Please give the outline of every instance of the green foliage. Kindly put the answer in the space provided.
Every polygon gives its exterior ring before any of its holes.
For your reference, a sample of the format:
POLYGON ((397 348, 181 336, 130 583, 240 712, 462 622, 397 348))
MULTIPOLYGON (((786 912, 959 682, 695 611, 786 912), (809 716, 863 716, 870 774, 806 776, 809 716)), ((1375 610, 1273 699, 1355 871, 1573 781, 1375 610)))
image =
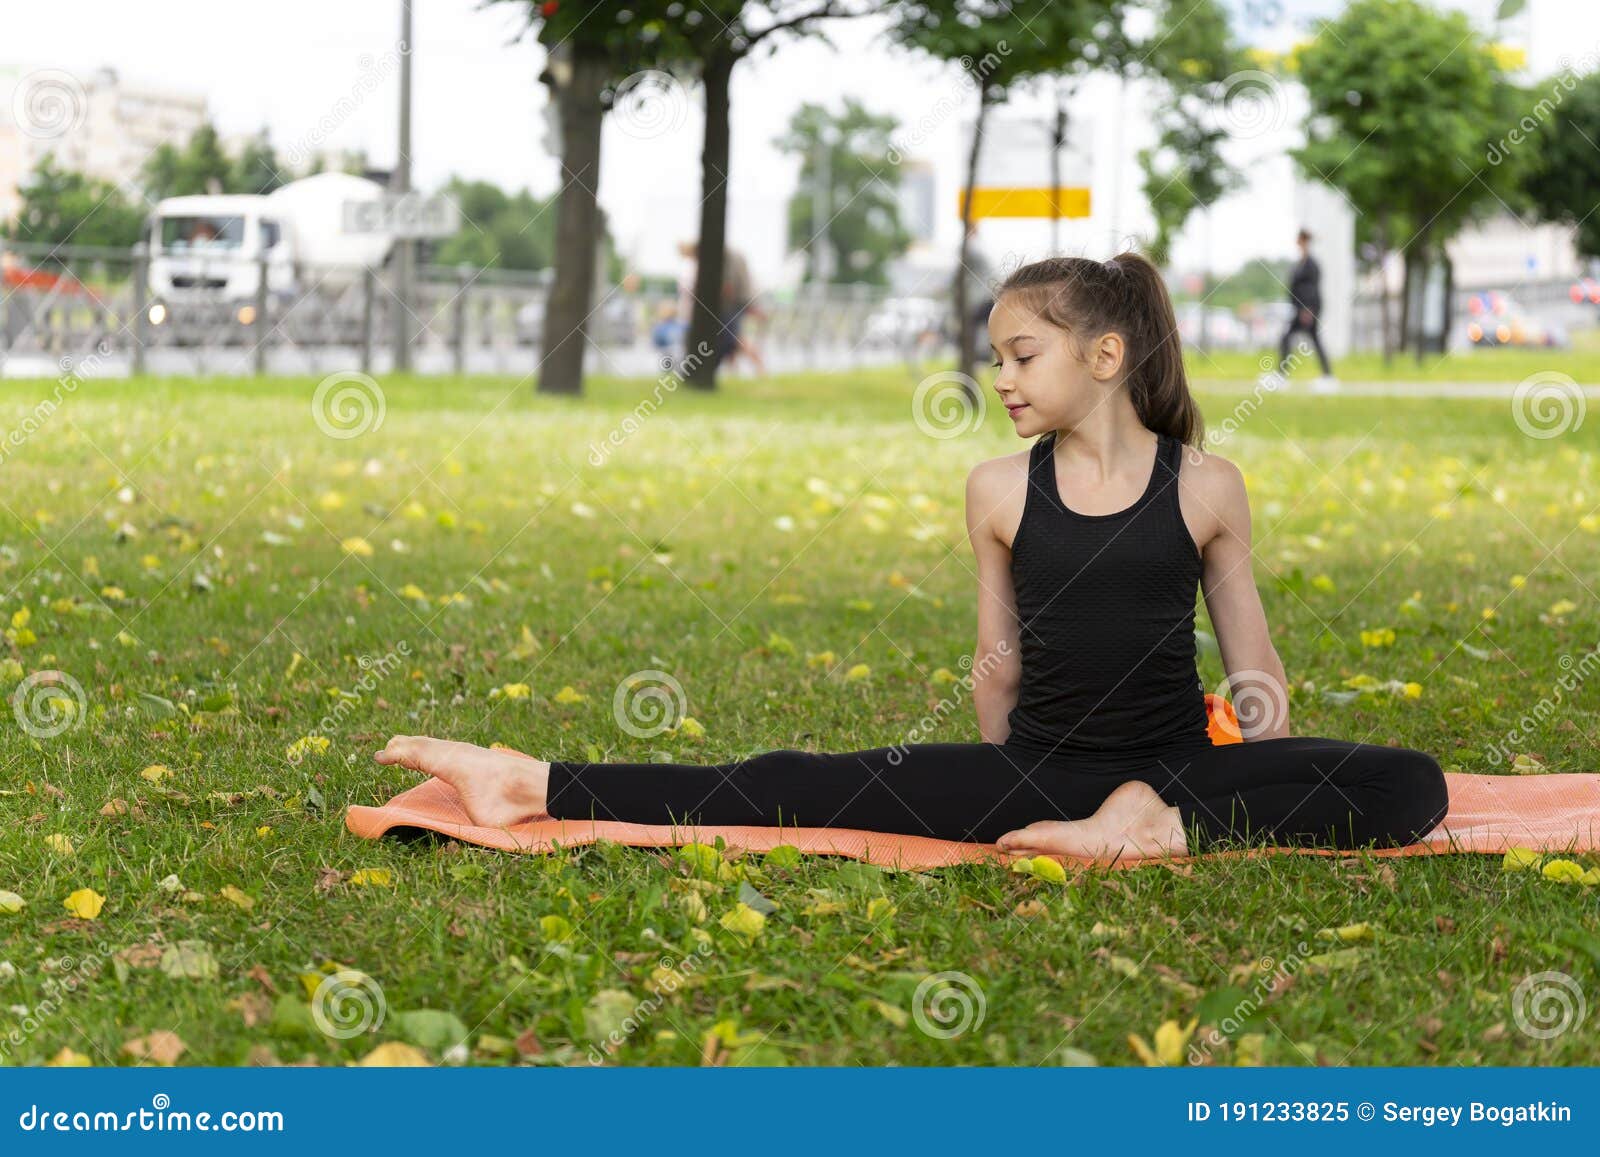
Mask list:
POLYGON ((59 167, 50 153, 39 160, 28 183, 21 189, 21 204, 15 219, 0 229, 0 234, 20 243, 128 248, 139 240, 145 208, 116 185, 59 167))
POLYGON ((552 262, 555 242, 555 197, 539 198, 524 190, 509 194, 492 183, 453 178, 445 188, 461 208, 461 228, 454 236, 439 241, 433 251, 433 262, 442 265, 468 264, 475 267, 532 270, 547 268, 552 262))
POLYGON ((891 7, 892 33, 899 42, 942 60, 959 62, 991 99, 998 99, 1013 85, 1043 77, 1059 78, 1077 76, 1100 69, 1126 67, 1134 58, 1135 46, 1124 30, 1124 19, 1136 0, 906 0, 891 7))
POLYGON ((228 183, 230 191, 254 194, 266 194, 287 183, 279 160, 267 134, 264 130, 259 136, 246 143, 232 163, 228 183))
POLYGON ((1588 257, 1600 257, 1600 216, 1595 213, 1600 182, 1600 153, 1592 143, 1600 140, 1600 72, 1577 77, 1565 70, 1552 79, 1532 86, 1524 122, 1517 127, 1524 134, 1520 143, 1506 145, 1535 152, 1523 186, 1536 210, 1545 220, 1577 225, 1578 250, 1588 257), (1536 127, 1530 135, 1525 131, 1528 121, 1536 127))
MULTIPOLYGON (((1207 306, 1231 309, 1247 303, 1284 300, 1291 262, 1283 260, 1253 259, 1232 273, 1215 280, 1205 292, 1207 306)), ((1186 295, 1174 289, 1173 299, 1181 299, 1186 295)), ((1207 359, 1215 357, 1214 351, 1207 359)))
POLYGON ((1234 81, 1249 63, 1232 36, 1226 12, 1216 0, 1165 0, 1138 71, 1163 81, 1165 97, 1155 112, 1159 132, 1157 146, 1139 151, 1138 162, 1144 177, 1143 188, 1156 222, 1156 230, 1145 246, 1151 258, 1159 264, 1168 263, 1172 244, 1194 210, 1208 206, 1242 183, 1242 176, 1222 157, 1221 148, 1229 136, 1222 110, 1226 101, 1241 99, 1240 85, 1234 81))
POLYGON ((792 116, 787 132, 774 141, 775 147, 801 158, 800 185, 788 204, 789 245, 808 254, 806 281, 817 280, 816 249, 826 240, 833 250, 833 283, 887 284, 887 263, 907 248, 911 238, 901 225, 896 191, 900 181, 900 158, 890 142, 897 123, 892 117, 873 115, 853 98, 846 98, 843 111, 836 116, 821 106, 806 102, 792 116), (819 152, 827 148, 828 189, 825 207, 819 201, 819 152), (827 218, 817 215, 825 208, 827 218))
MULTIPOLYGON (((235 185, 242 175, 222 145, 214 126, 207 121, 194 131, 184 148, 180 150, 168 144, 159 145, 143 166, 143 178, 146 194, 154 201, 173 196, 212 193, 227 193, 248 191, 235 185)), ((253 171, 249 175, 254 177, 260 175, 253 171)))
POLYGON ((1306 146, 1292 152, 1305 175, 1339 187, 1358 211, 1357 238, 1386 250, 1400 248, 1437 249, 1470 220, 1501 207, 1498 199, 1513 194, 1527 153, 1516 153, 1491 164, 1489 146, 1517 121, 1517 90, 1507 83, 1492 52, 1464 14, 1412 0, 1354 0, 1338 18, 1324 23, 1314 41, 1298 55, 1297 66, 1312 103, 1306 146))

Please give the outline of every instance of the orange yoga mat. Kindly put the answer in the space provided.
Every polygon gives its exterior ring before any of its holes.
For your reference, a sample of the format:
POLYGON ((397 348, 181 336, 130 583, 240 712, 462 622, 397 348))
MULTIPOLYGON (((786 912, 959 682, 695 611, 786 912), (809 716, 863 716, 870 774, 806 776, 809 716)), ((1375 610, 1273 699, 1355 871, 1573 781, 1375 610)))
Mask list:
MULTIPOLYGON (((922 869, 993 859, 1003 863, 1015 858, 991 845, 840 828, 645 825, 612 821, 546 820, 499 829, 471 826, 451 787, 432 778, 400 794, 381 807, 350 806, 345 823, 358 837, 373 838, 410 829, 433 831, 466 842, 509 851, 542 852, 605 840, 641 847, 673 846, 693 842, 711 844, 720 835, 728 848, 759 852, 787 844, 803 852, 846 856, 889 867, 922 869)), ((1386 856, 1471 852, 1499 854, 1512 847, 1565 852, 1600 851, 1600 774, 1557 774, 1504 776, 1446 773, 1451 803, 1448 819, 1423 842, 1400 848, 1377 848, 1371 854, 1386 856)), ((1266 848, 1218 853, 1221 857, 1276 851, 1309 854, 1349 854, 1314 848, 1266 848)), ((1165 862, 1185 862, 1199 857, 1168 857, 1165 862)), ((1117 867, 1155 861, 1123 860, 1117 867)))
MULTIPOLYGON (((774 827, 715 825, 652 825, 605 821, 547 819, 500 829, 471 826, 451 786, 432 778, 403 792, 380 807, 352 806, 347 809, 346 826, 359 837, 376 838, 392 832, 431 831, 474 844, 508 851, 543 852, 605 840, 638 847, 674 846, 692 842, 711 844, 720 835, 729 849, 761 852, 789 844, 806 853, 841 855, 888 867, 922 869, 989 860, 1005 863, 1017 858, 987 844, 840 828, 774 827)), ((1371 855, 1390 856, 1456 853, 1501 854, 1513 847, 1572 853, 1600 850, 1600 774, 1485 775, 1446 773, 1451 808, 1444 822, 1422 842, 1403 847, 1373 849, 1371 855)), ((1208 694, 1212 740, 1217 743, 1239 742, 1237 726, 1230 703, 1208 694)), ((1332 855, 1349 854, 1332 849, 1290 847, 1227 851, 1218 856, 1256 855, 1275 852, 1332 855)), ((1119 868, 1157 862, 1188 862, 1197 856, 1119 860, 1119 868)))

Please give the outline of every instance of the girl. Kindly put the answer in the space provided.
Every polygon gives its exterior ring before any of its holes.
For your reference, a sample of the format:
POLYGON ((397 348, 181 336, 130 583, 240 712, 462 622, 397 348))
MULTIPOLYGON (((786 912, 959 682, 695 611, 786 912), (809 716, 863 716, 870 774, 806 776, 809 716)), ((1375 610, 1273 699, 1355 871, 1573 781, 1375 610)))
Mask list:
POLYGON ((966 479, 967 525, 980 580, 973 693, 982 743, 912 743, 839 754, 780 749, 721 766, 546 761, 458 742, 396 735, 375 758, 442 778, 454 787, 475 824, 503 827, 539 817, 616 819, 630 822, 832 826, 996 843, 1004 852, 1106 858, 1187 854, 1239 840, 1340 847, 1414 843, 1443 820, 1449 800, 1436 759, 1420 750, 1290 734, 1283 668, 1271 642, 1251 570, 1250 511, 1241 473, 1230 461, 1200 451, 1201 418, 1187 385, 1172 304, 1156 268, 1134 253, 1106 261, 1057 257, 1021 267, 1000 285, 988 326, 998 374, 994 385, 1019 436, 1041 435, 1028 450, 980 463, 966 479), (1270 705, 1242 744, 1212 745, 1195 655, 1194 619, 1197 584, 1202 588, 1236 703, 1270 705))

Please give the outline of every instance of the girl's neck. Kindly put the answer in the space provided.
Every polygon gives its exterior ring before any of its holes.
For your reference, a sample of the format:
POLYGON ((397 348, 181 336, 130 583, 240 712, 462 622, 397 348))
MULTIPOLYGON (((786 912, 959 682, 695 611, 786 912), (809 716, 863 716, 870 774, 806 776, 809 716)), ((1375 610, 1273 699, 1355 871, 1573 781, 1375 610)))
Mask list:
POLYGON ((1110 420, 1100 421, 1091 416, 1091 420, 1075 425, 1055 428, 1052 452, 1059 459, 1091 465, 1107 477, 1127 463, 1147 464, 1151 445, 1159 436, 1135 418, 1124 419, 1114 416, 1110 420))

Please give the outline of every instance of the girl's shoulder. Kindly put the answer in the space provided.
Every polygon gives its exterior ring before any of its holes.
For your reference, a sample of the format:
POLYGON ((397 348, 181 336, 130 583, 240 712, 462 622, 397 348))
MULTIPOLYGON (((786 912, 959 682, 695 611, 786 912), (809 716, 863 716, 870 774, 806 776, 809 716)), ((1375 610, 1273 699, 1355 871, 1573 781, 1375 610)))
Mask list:
POLYGON ((1237 465, 1224 456, 1185 444, 1181 447, 1178 480, 1180 508, 1202 553, 1212 539, 1225 532, 1249 542, 1250 510, 1243 473, 1237 465))
POLYGON ((967 476, 965 500, 969 531, 985 524, 994 536, 1009 547, 1022 516, 1027 496, 1027 481, 1031 447, 982 461, 974 465, 967 476))
POLYGON ((1186 486, 1202 494, 1214 494, 1219 496, 1243 487, 1243 474, 1239 467, 1228 458, 1199 447, 1182 444, 1179 453, 1180 462, 1179 477, 1180 485, 1186 486))
POLYGON ((1029 465, 1032 449, 1031 445, 1019 450, 977 462, 970 470, 969 480, 980 487, 1002 485, 1015 480, 1018 474, 1025 476, 1029 465))

